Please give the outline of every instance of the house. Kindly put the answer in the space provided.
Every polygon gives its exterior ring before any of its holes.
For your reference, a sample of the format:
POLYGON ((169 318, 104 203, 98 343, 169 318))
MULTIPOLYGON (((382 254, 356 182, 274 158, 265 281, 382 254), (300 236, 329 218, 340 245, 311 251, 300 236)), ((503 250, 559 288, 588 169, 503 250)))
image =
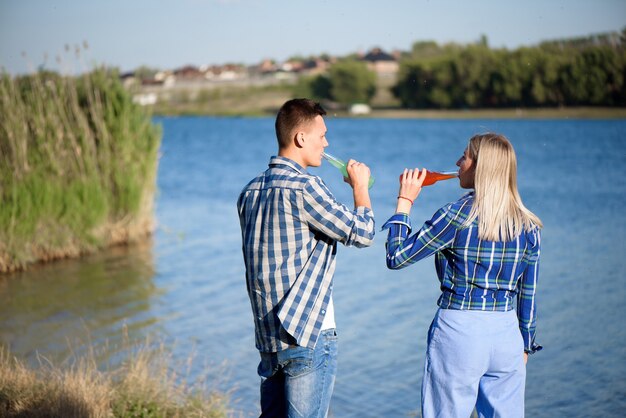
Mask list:
POLYGON ((138 81, 136 77, 134 72, 127 72, 120 75, 120 79, 122 83, 125 88, 128 88, 136 84, 138 81))
POLYGON ((184 79, 188 80, 199 79, 204 79, 204 74, 200 70, 200 69, 192 65, 188 65, 174 70, 173 74, 176 79, 184 79))
POLYGON ((244 66, 234 64, 224 64, 226 65, 219 66, 215 65, 211 66, 204 66, 200 67, 200 71, 204 74, 204 79, 211 81, 232 81, 244 78, 247 76, 247 72, 244 66))
POLYGON ((280 70, 287 72, 298 72, 302 71, 304 65, 302 60, 289 60, 285 62, 280 66, 280 70))
POLYGON ((333 60, 329 59, 317 58, 313 58, 303 62, 302 70, 301 71, 309 75, 315 75, 322 74, 327 72, 333 60))
POLYGON ((165 71, 159 71, 155 74, 154 79, 155 80, 162 83, 163 87, 169 87, 173 86, 175 82, 175 78, 172 72, 167 70, 165 71))
POLYGON ((276 65, 273 60, 267 59, 265 59, 258 65, 257 70, 261 73, 272 73, 276 71, 278 69, 276 65))
POLYGON ((375 72, 379 75, 386 76, 395 76, 399 69, 399 64, 397 59, 392 55, 385 52, 379 48, 374 48, 361 58, 367 65, 369 69, 375 72))

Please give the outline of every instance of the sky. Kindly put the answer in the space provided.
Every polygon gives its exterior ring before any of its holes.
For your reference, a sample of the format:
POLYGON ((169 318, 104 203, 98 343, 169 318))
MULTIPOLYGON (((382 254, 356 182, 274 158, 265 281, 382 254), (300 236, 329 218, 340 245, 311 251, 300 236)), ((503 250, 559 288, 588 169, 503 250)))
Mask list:
POLYGON ((491 47, 515 48, 534 45, 545 40, 568 38, 621 30, 626 26, 626 0, 319 0, 313 1, 285 0, 0 0, 0 67, 11 74, 30 72, 41 66, 63 72, 80 72, 94 65, 107 65, 128 72, 140 66, 171 70, 185 65, 222 64, 231 63, 254 64, 266 58, 282 61, 290 57, 326 54, 341 56, 380 47, 386 50, 409 50, 414 42, 431 40, 441 44, 452 42, 465 44, 477 41, 485 34, 491 47), (76 46, 80 46, 80 57, 76 58, 76 46))

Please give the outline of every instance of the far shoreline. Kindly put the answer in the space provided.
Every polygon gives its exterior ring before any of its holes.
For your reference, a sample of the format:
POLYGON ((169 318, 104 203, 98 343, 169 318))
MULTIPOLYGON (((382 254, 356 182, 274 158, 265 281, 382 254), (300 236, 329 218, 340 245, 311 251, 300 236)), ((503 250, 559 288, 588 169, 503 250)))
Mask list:
POLYGON ((369 116, 373 118, 396 118, 400 119, 404 118, 417 119, 626 119, 626 108, 604 108, 582 107, 571 107, 569 108, 526 108, 504 109, 472 109, 442 110, 386 109, 373 109, 369 116))
MULTIPOLYGON (((373 108, 370 113, 356 115, 344 110, 337 110, 327 109, 329 117, 369 119, 498 119, 534 120, 551 119, 592 119, 596 120, 609 119, 626 119, 626 107, 562 107, 560 108, 519 108, 497 109, 414 109, 386 108, 373 108)), ((229 112, 212 112, 199 109, 177 109, 169 107, 168 111, 160 112, 155 108, 152 115, 160 117, 185 116, 236 117, 261 117, 274 116, 279 109, 252 109, 229 112)))

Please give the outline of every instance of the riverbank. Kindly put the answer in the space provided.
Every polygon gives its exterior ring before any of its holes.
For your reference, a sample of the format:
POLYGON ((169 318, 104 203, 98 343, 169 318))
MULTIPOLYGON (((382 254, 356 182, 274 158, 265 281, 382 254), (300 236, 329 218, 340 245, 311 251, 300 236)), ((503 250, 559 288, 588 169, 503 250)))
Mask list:
MULTIPOLYGON (((274 116, 284 102, 294 97, 294 87, 289 83, 275 85, 257 86, 238 86, 224 85, 207 89, 184 87, 173 88, 169 91, 165 92, 160 89, 143 89, 141 93, 153 93, 157 99, 156 104, 147 106, 153 114, 161 116, 274 116)), ((626 119, 626 107, 580 107, 461 109, 400 109, 398 102, 388 93, 379 93, 373 100, 371 113, 363 115, 352 115, 345 109, 326 106, 330 116, 343 117, 414 119, 585 119, 626 119)), ((379 92, 386 92, 389 86, 388 85, 379 86, 379 92)))
MULTIPOLYGON (((626 108, 607 108, 577 107, 575 108, 551 108, 529 109, 483 109, 461 110, 423 110, 401 109, 373 109, 371 113, 365 117, 380 118, 421 119, 626 119, 626 108)), ((344 112, 343 116, 350 116, 344 112)))
MULTIPOLYGON (((372 109, 369 114, 361 115, 354 115, 345 110, 329 110, 329 117, 347 117, 393 119, 626 119, 626 108, 607 108, 577 107, 575 108, 510 109, 434 110, 398 109, 390 108, 372 109)), ((222 107, 215 109, 202 109, 192 105, 180 107, 171 106, 155 109, 154 114, 158 116, 183 116, 258 117, 275 116, 280 106, 276 100, 262 108, 248 108, 240 105, 229 109, 222 107)), ((280 105, 290 98, 286 96, 281 98, 280 105)))
POLYGON ((98 370, 93 352, 64 368, 53 365, 42 358, 38 370, 30 369, 4 349, 0 347, 0 416, 10 418, 78 417, 102 418, 117 417, 121 418, 140 417, 144 418, 181 417, 226 418, 228 398, 222 394, 204 391, 201 386, 187 385, 174 370, 163 347, 155 350, 146 348, 139 349, 117 368, 106 372, 98 370))
POLYGON ((0 144, 0 267, 0 273, 23 269, 34 263, 90 253, 106 247, 144 239, 154 231, 153 206, 161 132, 145 109, 133 103, 131 95, 123 88, 116 73, 102 68, 78 77, 66 77, 52 73, 42 72, 29 76, 11 78, 5 74, 0 75, 0 144))

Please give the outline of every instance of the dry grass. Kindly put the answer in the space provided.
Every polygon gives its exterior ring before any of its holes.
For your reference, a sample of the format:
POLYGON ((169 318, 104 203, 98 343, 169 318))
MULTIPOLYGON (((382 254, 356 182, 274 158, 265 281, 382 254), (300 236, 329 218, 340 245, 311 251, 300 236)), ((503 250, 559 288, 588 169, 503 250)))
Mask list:
POLYGON ((43 360, 37 370, 30 369, 4 349, 0 349, 0 416, 8 418, 48 418, 119 417, 123 418, 140 417, 199 417, 218 418, 227 416, 227 396, 206 390, 201 383, 189 384, 173 370, 170 357, 162 346, 156 349, 146 346, 137 349, 116 369, 103 372, 98 369, 93 352, 65 367, 57 367, 43 360))

